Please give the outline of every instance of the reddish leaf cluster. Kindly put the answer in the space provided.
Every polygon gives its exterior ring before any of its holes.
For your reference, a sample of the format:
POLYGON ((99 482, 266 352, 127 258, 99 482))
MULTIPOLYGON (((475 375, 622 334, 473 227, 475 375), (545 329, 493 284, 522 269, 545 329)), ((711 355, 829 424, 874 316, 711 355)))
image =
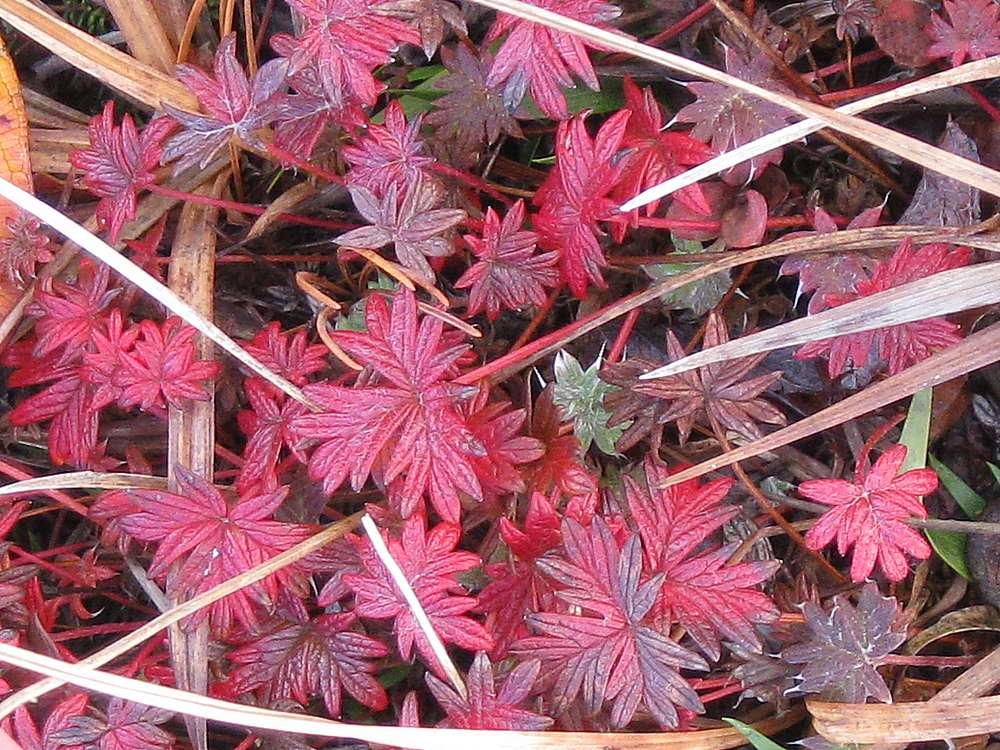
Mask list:
MULTIPOLYGON (((832 339, 807 344, 799 348, 795 356, 801 360, 824 356, 828 358, 829 377, 836 377, 844 373, 850 364, 855 368, 863 368, 872 356, 877 356, 887 363, 889 372, 895 374, 933 353, 960 340, 959 326, 939 316, 886 328, 850 334, 832 339)), ((824 294, 824 306, 833 307, 881 292, 947 270, 967 265, 972 260, 972 251, 966 247, 955 248, 942 242, 918 247, 909 238, 900 243, 892 257, 878 264, 869 277, 856 281, 853 291, 824 294)))
POLYGON ((204 383, 219 374, 218 364, 197 359, 193 339, 196 332, 173 317, 161 323, 148 320, 126 325, 124 311, 112 306, 123 290, 110 287, 110 275, 106 268, 96 271, 84 263, 76 285, 46 279, 30 311, 36 316, 34 337, 21 341, 7 352, 3 362, 15 368, 9 383, 22 387, 45 385, 43 389, 20 402, 10 413, 10 424, 20 426, 49 422, 48 443, 51 457, 56 464, 69 463, 81 467, 100 464, 103 451, 98 442, 99 413, 113 403, 124 410, 134 406, 163 415, 167 406, 180 407, 188 399, 208 399, 204 383))

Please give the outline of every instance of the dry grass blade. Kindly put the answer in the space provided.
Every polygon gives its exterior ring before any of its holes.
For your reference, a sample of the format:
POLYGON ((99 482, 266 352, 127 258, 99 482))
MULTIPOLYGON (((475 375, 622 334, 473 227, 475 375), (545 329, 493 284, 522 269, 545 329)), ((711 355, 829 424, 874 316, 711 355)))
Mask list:
POLYGON ((96 39, 35 6, 30 0, 0 0, 0 18, 72 65, 127 95, 155 109, 167 103, 184 110, 198 111, 199 105, 195 96, 175 79, 96 39))
POLYGON ((53 208, 4 179, 0 179, 0 196, 14 203, 33 215, 88 252, 159 302, 210 339, 226 352, 292 398, 312 409, 318 408, 308 400, 299 388, 279 375, 271 371, 248 353, 220 329, 202 316, 175 293, 97 237, 53 208))
MULTIPOLYGON (((102 650, 78 662, 80 668, 97 668, 126 653, 158 633, 203 608, 246 586, 250 585, 311 554, 357 528, 360 523, 361 513, 357 513, 347 518, 331 525, 306 540, 263 563, 173 608, 102 650)), ((46 679, 28 686, 4 699, 0 704, 0 720, 9 715, 17 708, 62 685, 65 681, 58 679, 46 679)))
MULTIPOLYGON (((834 235, 818 235, 778 241, 742 252, 726 253, 717 260, 705 263, 692 270, 650 285, 647 289, 625 297, 599 311, 583 317, 567 328, 541 337, 489 363, 487 367, 492 382, 501 382, 542 358, 564 347, 568 342, 687 284, 740 265, 805 252, 835 252, 870 249, 892 245, 908 237, 921 242, 957 242, 974 247, 1000 252, 1000 243, 986 236, 977 236, 974 228, 951 228, 897 225, 840 231, 834 235)), ((484 377, 480 371, 473 371, 456 379, 459 383, 474 384, 484 377)))
POLYGON ((123 473, 110 473, 90 471, 79 471, 24 480, 0 487, 0 498, 39 493, 53 490, 84 489, 118 490, 123 489, 146 489, 163 490, 167 488, 166 478, 146 475, 123 473))
POLYGON ((133 55, 141 62, 167 74, 172 73, 176 54, 164 26, 154 8, 151 0, 105 0, 107 6, 133 55))
POLYGON ((403 596, 411 612, 428 642, 440 666, 447 676, 455 689, 463 699, 468 699, 468 692, 459 672, 454 665, 443 643, 437 633, 402 569, 392 556, 379 530, 370 516, 366 514, 362 519, 362 525, 379 559, 386 568, 399 591, 403 596))
POLYGON ((288 213, 297 205, 316 194, 316 189, 310 182, 301 182, 288 189, 271 202, 267 207, 264 213, 259 216, 251 227, 246 236, 247 240, 255 239, 261 236, 266 232, 280 219, 281 215, 288 213))
POLYGON ((830 338, 886 327, 953 313, 1000 302, 1000 260, 946 271, 863 298, 701 351, 644 374, 640 379, 645 380, 666 377, 710 364, 830 338))
MULTIPOLYGON (((217 207, 190 203, 183 206, 172 246, 168 279, 170 288, 209 321, 214 320, 214 296, 217 207)), ((213 477, 215 433, 215 382, 209 384, 209 399, 204 401, 187 400, 182 408, 168 407, 168 489, 173 492, 178 492, 176 468, 183 467, 211 481, 213 477)), ((208 691, 209 625, 207 620, 191 631, 174 624, 168 633, 171 659, 179 688, 204 693, 208 691)), ((185 717, 189 737, 195 750, 207 750, 207 725, 203 718, 185 717)), ((207 183, 196 190, 197 194, 219 199, 230 174, 225 171, 216 176, 213 184, 207 183)), ((197 355, 203 361, 213 359, 214 352, 210 341, 199 336, 195 343, 197 355)))
MULTIPOLYGON (((810 118, 783 128, 711 159, 642 192, 621 206, 621 211, 630 211, 670 195, 678 190, 719 173, 729 168, 801 139, 824 128, 824 124, 818 120, 810 118)), ((1000 73, 1000 56, 967 63, 903 85, 893 90, 864 98, 840 107, 835 110, 846 115, 856 115, 889 104, 945 88, 997 77, 1000 73)))
POLYGON ((664 485, 673 485, 782 447, 883 407, 927 387, 933 386, 1000 360, 1000 323, 996 323, 937 353, 925 360, 866 388, 842 401, 771 434, 672 475, 664 485))
POLYGON ((827 126, 936 172, 941 173, 991 194, 1000 196, 1000 172, 898 132, 825 107, 771 91, 705 65, 642 43, 614 32, 601 29, 519 0, 472 0, 477 4, 583 38, 602 48, 632 55, 670 69, 724 85, 781 106, 806 118, 812 118, 827 126))
POLYGON ((936 740, 948 740, 975 735, 987 735, 1000 729, 1000 695, 985 698, 931 702, 858 705, 809 701, 807 706, 813 717, 813 725, 817 732, 834 743, 854 743, 861 744, 922 742, 936 740))
MULTIPOLYGON (((96 671, 78 664, 69 664, 5 643, 0 643, 0 661, 32 671, 48 675, 77 686, 142 704, 188 715, 194 715, 244 728, 253 728, 323 737, 332 737, 425 750, 468 750, 471 746, 488 750, 647 750, 721 750, 746 744, 746 739, 739 731, 730 728, 676 733, 519 732, 515 731, 396 727, 344 723, 306 715, 282 712, 227 702, 166 687, 96 671)), ((802 711, 792 710, 780 718, 762 722, 755 727, 764 734, 771 734, 801 719, 802 711)))

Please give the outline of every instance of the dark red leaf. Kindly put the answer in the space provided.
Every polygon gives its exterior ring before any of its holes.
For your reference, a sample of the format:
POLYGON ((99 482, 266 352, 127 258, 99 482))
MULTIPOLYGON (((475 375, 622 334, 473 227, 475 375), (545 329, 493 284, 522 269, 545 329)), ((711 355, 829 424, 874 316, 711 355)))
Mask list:
POLYGON ((524 661, 508 673, 498 691, 495 684, 492 663, 485 652, 479 652, 476 656, 469 670, 466 682, 468 697, 464 698, 456 693, 454 689, 431 674, 426 675, 427 686, 448 715, 438 726, 461 729, 478 729, 540 731, 548 728, 554 723, 552 719, 519 707, 529 695, 541 666, 537 660, 524 661))
POLYGON ((932 60, 948 56, 953 67, 960 65, 967 59, 978 60, 1000 53, 1000 7, 992 0, 944 0, 943 7, 947 16, 947 21, 937 12, 931 14, 929 33, 933 42, 926 52, 927 58, 932 60))
POLYGON ((326 614, 310 619, 300 601, 290 598, 282 618, 277 618, 258 634, 227 654, 227 659, 238 666, 227 680, 229 688, 237 695, 256 690, 260 690, 265 705, 283 699, 292 699, 307 707, 311 696, 321 696, 331 717, 340 717, 343 691, 373 711, 381 711, 389 703, 385 691, 374 676, 376 666, 373 660, 387 655, 389 651, 384 644, 355 628, 356 616, 351 612, 326 614))

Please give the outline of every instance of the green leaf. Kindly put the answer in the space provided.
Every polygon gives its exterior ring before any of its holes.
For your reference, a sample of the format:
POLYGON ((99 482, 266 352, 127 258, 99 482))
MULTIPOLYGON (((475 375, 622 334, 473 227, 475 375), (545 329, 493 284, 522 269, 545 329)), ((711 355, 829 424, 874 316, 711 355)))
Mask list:
POLYGON ((987 465, 991 472, 996 482, 1000 485, 1000 467, 998 467, 991 462, 987 462, 987 465))
POLYGON ((733 718, 723 718, 722 720, 732 726, 745 736, 751 745, 757 750, 786 750, 784 747, 769 738, 753 727, 733 718))
MULTIPOLYGON (((699 316, 706 314, 719 303, 731 287, 730 271, 722 271, 705 278, 691 282, 661 296, 661 300, 671 309, 690 309, 699 316)), ((657 281, 691 271, 699 265, 692 263, 662 263, 641 266, 652 279, 657 281)), ((704 252, 703 244, 697 241, 681 239, 672 234, 672 239, 676 254, 695 253, 704 252)))
MULTIPOLYGON (((908 450, 906 459, 900 472, 926 467, 927 462, 932 400, 932 390, 927 388, 914 395, 903 427, 900 443, 906 446, 908 450)), ((966 535, 956 532, 925 530, 925 534, 936 553, 954 570, 967 579, 972 579, 966 561, 966 535)))
MULTIPOLYGON (((596 92, 583 85, 563 89, 569 112, 575 114, 587 110, 595 114, 609 113, 621 109, 624 105, 623 86, 619 83, 606 80, 602 81, 601 90, 596 92)), ((516 116, 534 119, 546 119, 547 116, 540 112, 529 93, 523 100, 516 116)))
POLYGON ((574 432, 585 452, 593 442, 603 452, 609 455, 619 455, 614 445, 631 422, 611 427, 607 425, 610 414, 603 405, 604 396, 618 389, 597 377, 603 357, 599 356, 585 371, 576 358, 564 351, 557 354, 554 366, 555 384, 553 395, 554 402, 560 409, 564 418, 573 423, 574 432))
MULTIPOLYGON (((933 455, 929 453, 928 457, 930 466, 935 470, 943 486, 947 490, 970 519, 975 519, 985 510, 986 501, 955 473, 933 455)), ((988 464, 993 471, 998 471, 994 465, 988 464)))

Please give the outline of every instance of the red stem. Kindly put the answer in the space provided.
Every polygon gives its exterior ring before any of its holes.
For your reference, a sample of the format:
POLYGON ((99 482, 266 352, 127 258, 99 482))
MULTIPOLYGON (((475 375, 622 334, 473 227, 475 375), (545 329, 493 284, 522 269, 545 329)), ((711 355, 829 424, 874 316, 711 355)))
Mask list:
POLYGON ((1000 123, 1000 110, 971 83, 968 83, 961 86, 994 121, 1000 123))
POLYGON ((77 628, 57 633, 49 634, 54 642, 61 642, 95 636, 127 632, 131 632, 146 624, 142 621, 136 622, 108 623, 91 626, 77 628))
MULTIPOLYGON (((808 82, 812 82, 820 78, 825 78, 843 72, 847 69, 847 61, 846 60, 817 69, 816 71, 802 74, 803 79, 808 82)), ((853 57, 852 63, 854 67, 881 59, 887 55, 881 48, 879 48, 853 57)))
POLYGON ((562 284, 551 291, 545 302, 536 312, 529 324, 515 342, 511 349, 512 352, 524 346, 535 332, 549 315, 562 290, 562 284))
POLYGON ((700 696, 701 701, 704 706, 710 703, 740 692, 744 689, 741 683, 737 682, 734 684, 700 696))
MULTIPOLYGON (((646 40, 646 45, 657 46, 681 33, 699 20, 713 11, 714 7, 713 2, 705 2, 679 21, 646 40)), ((615 53, 605 58, 600 64, 618 64, 629 59, 629 56, 623 53, 615 53)))
MULTIPOLYGON (((267 209, 256 205, 199 195, 154 184, 147 187, 151 192, 175 199, 197 204, 206 205, 258 216, 263 215, 267 209)), ((278 218, 291 223, 339 231, 354 229, 360 225, 350 223, 317 219, 289 213, 281 213, 278 218)))
POLYGON ((606 361, 614 363, 619 361, 630 337, 633 331, 637 320, 641 312, 641 308, 635 308, 628 313, 614 342, 611 349, 606 358, 606 361))
POLYGON ((820 100, 826 104, 832 104, 847 100, 850 100, 872 95, 895 89, 916 79, 917 78, 907 79, 908 80, 881 82, 835 91, 819 95, 820 100))
POLYGON ((267 145, 268 152, 275 156, 285 166, 290 165, 295 168, 329 182, 342 185, 346 184, 343 176, 314 165, 307 161, 301 159, 294 154, 278 147, 272 143, 267 145))
POLYGON ((513 206, 513 201, 483 179, 469 172, 455 169, 445 164, 436 161, 431 168, 438 174, 455 179, 464 183, 475 189, 483 192, 508 207, 513 206))
POLYGON ((880 658, 881 663, 899 666, 950 668, 960 668, 972 666, 980 661, 981 657, 972 655, 966 656, 931 656, 909 655, 887 655, 880 658))
MULTIPOLYGON (((721 222, 714 220, 675 219, 640 216, 633 220, 638 226, 671 230, 712 231, 720 229, 721 222)), ((812 226, 805 216, 779 216, 767 218, 767 229, 771 230, 804 227, 812 226)), ((621 215, 609 217, 608 222, 621 223, 628 223, 630 219, 621 215)))

